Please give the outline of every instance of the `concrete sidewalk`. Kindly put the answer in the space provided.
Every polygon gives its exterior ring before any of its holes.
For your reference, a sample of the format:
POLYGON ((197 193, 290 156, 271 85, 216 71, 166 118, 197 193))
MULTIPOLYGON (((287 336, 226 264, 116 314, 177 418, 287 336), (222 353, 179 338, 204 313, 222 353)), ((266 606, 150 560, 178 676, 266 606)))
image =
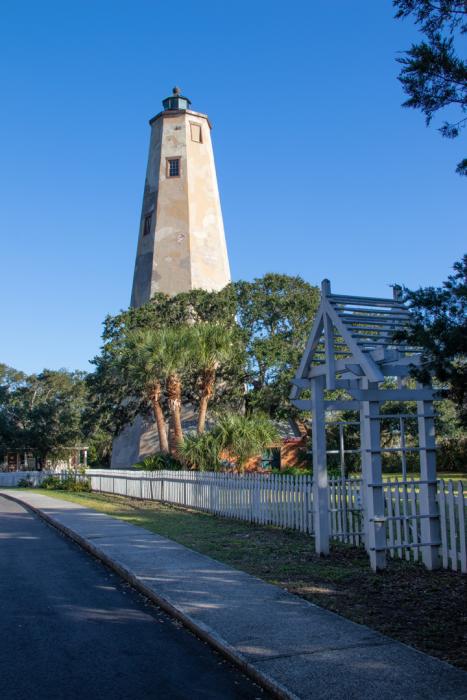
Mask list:
POLYGON ((231 568, 174 542, 122 521, 72 503, 29 492, 0 490, 0 494, 17 500, 34 509, 43 517, 112 567, 159 605, 178 617, 194 631, 236 662, 252 677, 280 697, 320 700, 331 699, 404 700, 410 699, 438 700, 467 698, 467 673, 323 609, 245 573, 231 568))

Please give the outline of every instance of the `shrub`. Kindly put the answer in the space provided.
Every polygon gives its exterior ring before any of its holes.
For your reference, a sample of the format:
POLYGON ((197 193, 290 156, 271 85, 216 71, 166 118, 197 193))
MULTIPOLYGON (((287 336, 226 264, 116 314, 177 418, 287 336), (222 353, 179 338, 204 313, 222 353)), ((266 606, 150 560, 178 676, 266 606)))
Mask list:
POLYGON ((283 475, 288 476, 295 476, 312 475, 312 469, 308 468, 296 467, 288 467, 284 469, 271 469, 271 473, 283 475))
POLYGON ((179 453, 182 460, 188 468, 203 471, 219 471, 222 467, 219 456, 221 451, 221 445, 216 435, 212 432, 208 432, 200 434, 189 433, 179 447, 179 453))
POLYGON ((265 415, 260 413, 246 416, 230 413, 222 416, 216 424, 212 432, 215 435, 222 452, 228 453, 233 459, 238 469, 242 472, 247 461, 254 456, 261 455, 265 449, 274 446, 279 440, 278 431, 270 419, 265 415))
POLYGON ((180 470, 184 467, 179 461, 170 454, 162 453, 157 453, 147 457, 133 466, 139 470, 151 471, 168 470, 180 470))
POLYGON ((447 471, 467 473, 467 436, 456 438, 448 438, 440 441, 438 445, 437 456, 437 471, 447 471))
POLYGON ((70 491, 79 492, 89 492, 91 489, 89 480, 85 477, 84 472, 67 471, 64 475, 49 475, 43 479, 40 485, 41 488, 52 490, 70 491))
POLYGON ((183 462, 191 468, 201 470, 218 470, 222 468, 221 457, 226 457, 227 466, 233 466, 242 472, 248 459, 262 454, 266 448, 272 447, 279 439, 278 432, 269 418, 262 414, 255 414, 247 416, 229 413, 221 416, 211 431, 200 435, 190 434, 179 447, 180 456, 183 462))
POLYGON ((30 476, 26 475, 24 478, 20 479, 17 485, 20 488, 30 488, 34 487, 34 483, 30 476))

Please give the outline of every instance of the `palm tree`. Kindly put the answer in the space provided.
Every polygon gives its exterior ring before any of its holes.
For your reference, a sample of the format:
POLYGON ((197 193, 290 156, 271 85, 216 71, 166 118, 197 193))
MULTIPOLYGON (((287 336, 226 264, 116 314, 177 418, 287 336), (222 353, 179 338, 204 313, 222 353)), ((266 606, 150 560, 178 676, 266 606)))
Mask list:
POLYGON ((247 416, 230 413, 220 416, 212 430, 203 434, 189 434, 180 449, 180 459, 192 468, 203 470, 217 470, 220 466, 220 461, 222 453, 229 455, 235 463, 238 470, 243 471, 246 463, 250 458, 261 454, 266 448, 278 443, 279 437, 277 429, 268 417, 262 414, 254 414, 247 416))
POLYGON ((185 338, 185 328, 181 327, 163 329, 161 334, 163 361, 163 372, 165 380, 170 417, 169 430, 169 436, 170 450, 171 454, 176 455, 179 444, 183 441, 183 432, 181 420, 182 390, 182 385, 181 376, 186 366, 187 356, 187 346, 185 338))
POLYGON ((193 432, 187 434, 179 448, 179 457, 180 461, 191 469, 202 471, 217 471, 221 468, 220 461, 220 454, 221 450, 217 439, 211 430, 210 431, 200 434, 193 432))
POLYGON ((169 450, 165 418, 162 405, 163 355, 161 351, 162 347, 160 340, 160 331, 152 330, 137 330, 126 333, 121 358, 123 369, 132 387, 140 388, 143 394, 151 403, 158 431, 160 451, 167 454, 169 450))
POLYGON ((208 404, 214 392, 217 371, 221 365, 232 360, 238 350, 237 331, 222 324, 208 323, 198 323, 187 328, 187 346, 190 357, 190 363, 199 374, 200 393, 197 430, 198 434, 204 433, 205 429, 208 404))
POLYGON ((218 420, 213 431, 221 450, 234 458, 238 470, 242 472, 248 459, 262 454, 265 449, 274 445, 279 441, 279 434, 277 429, 270 419, 264 414, 254 413, 248 416, 233 413, 229 413, 221 416, 218 420))

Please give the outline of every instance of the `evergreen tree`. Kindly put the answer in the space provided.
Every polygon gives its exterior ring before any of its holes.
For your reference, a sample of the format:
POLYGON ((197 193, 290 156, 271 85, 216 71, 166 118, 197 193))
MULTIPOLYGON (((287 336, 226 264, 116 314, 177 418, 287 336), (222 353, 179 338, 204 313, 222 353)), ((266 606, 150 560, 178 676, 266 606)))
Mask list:
POLYGON ((420 382, 429 382, 432 375, 445 387, 445 394, 456 405, 459 422, 467 428, 467 254, 462 259, 453 265, 454 273, 447 279, 440 288, 428 287, 412 291, 404 288, 405 298, 409 303, 414 319, 413 327, 408 331, 397 334, 397 340, 407 340, 411 345, 420 346, 423 350, 423 361, 421 367, 413 372, 420 382))
MULTIPOLYGON (((467 123, 467 117, 463 116, 467 109, 467 63, 458 54, 454 43, 456 36, 464 36, 467 31, 467 0, 393 0, 397 19, 413 17, 425 37, 424 41, 413 45, 398 62, 402 65, 399 79, 408 97, 403 106, 418 109, 425 115, 427 125, 430 124, 435 113, 447 107, 459 109, 459 117, 453 121, 445 121, 439 129, 442 136, 449 138, 457 138, 467 123)), ((467 175, 467 159, 465 158, 458 163, 456 171, 462 175, 467 175)))

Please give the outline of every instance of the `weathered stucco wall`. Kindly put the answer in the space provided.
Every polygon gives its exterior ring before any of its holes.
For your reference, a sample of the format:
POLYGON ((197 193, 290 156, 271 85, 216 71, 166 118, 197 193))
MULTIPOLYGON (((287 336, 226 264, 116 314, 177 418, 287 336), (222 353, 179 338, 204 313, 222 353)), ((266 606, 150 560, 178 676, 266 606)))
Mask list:
POLYGON ((206 116, 192 114, 186 116, 186 133, 187 145, 190 245, 192 280, 192 288, 200 288, 219 291, 230 281, 230 274, 224 230, 211 138, 211 129, 206 116), (202 143, 191 140, 191 125, 201 125, 202 143))
POLYGON ((163 112, 152 121, 151 137, 144 192, 131 304, 138 306, 148 301, 155 292, 160 291, 170 295, 196 288, 219 290, 230 281, 230 275, 223 223, 212 146, 209 121, 205 115, 190 111, 173 113, 163 112), (167 160, 171 158, 180 158, 180 177, 167 177, 167 160), (191 132, 192 124, 201 128, 201 142, 192 140, 191 132), (148 215, 152 215, 150 235, 144 235, 144 223, 148 215))

